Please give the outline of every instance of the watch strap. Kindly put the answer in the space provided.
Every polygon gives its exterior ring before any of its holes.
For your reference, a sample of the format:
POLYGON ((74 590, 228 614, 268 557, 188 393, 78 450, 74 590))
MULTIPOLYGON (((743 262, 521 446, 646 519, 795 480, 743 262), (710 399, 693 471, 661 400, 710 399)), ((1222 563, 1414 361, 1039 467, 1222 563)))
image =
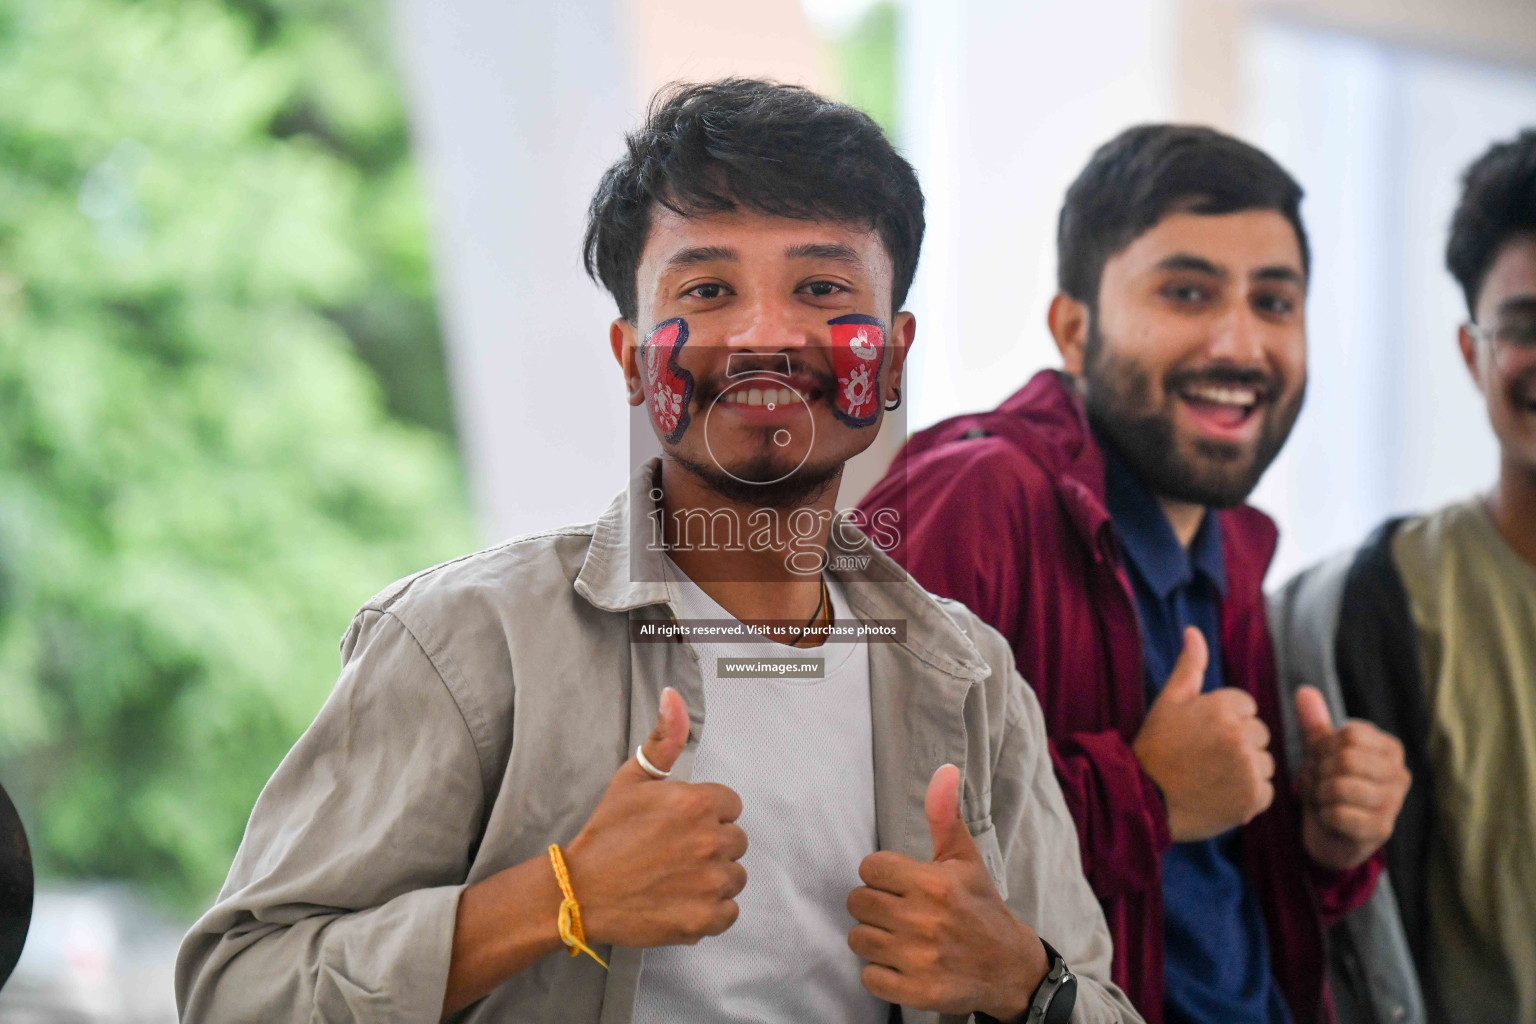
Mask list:
MULTIPOLYGON (((1041 943, 1047 955, 1047 973, 1033 992, 1028 1009, 1020 1020, 1025 1024, 1068 1024, 1076 1001, 1077 980, 1064 959, 1057 950, 1041 937, 1041 943)), ((973 1015, 977 1024, 1004 1024, 990 1015, 978 1012, 973 1015)))

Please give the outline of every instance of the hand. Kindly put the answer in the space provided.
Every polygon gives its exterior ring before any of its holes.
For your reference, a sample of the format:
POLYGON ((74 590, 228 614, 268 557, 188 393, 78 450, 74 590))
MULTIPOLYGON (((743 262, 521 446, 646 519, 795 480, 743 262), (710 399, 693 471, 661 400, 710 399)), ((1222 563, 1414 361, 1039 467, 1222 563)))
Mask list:
POLYGON ((886 850, 869 855, 860 865, 859 875, 866 885, 852 890, 846 906, 858 923, 849 933, 848 945, 869 963, 862 973, 863 986, 880 999, 914 1008, 961 1015, 981 1011, 1005 1021, 1023 1014, 1048 967, 1043 947, 1034 930, 1014 918, 995 888, 971 836, 959 814, 960 771, 951 764, 936 770, 927 792, 925 807, 934 843, 934 859, 929 865, 886 850))
POLYGON ((1204 840, 1246 823, 1268 808, 1273 798, 1274 760, 1267 750, 1270 732, 1258 717, 1254 698, 1239 689, 1224 687, 1210 693, 1200 692, 1209 652, 1198 628, 1185 628, 1183 651, 1162 691, 1151 707, 1131 748, 1147 772, 1162 790, 1167 803, 1169 828, 1174 842, 1204 840))
MULTIPOLYGON (((735 823, 743 807, 735 791, 714 783, 693 784, 654 779, 632 758, 619 768, 586 825, 564 851, 589 943, 636 947, 695 943, 702 937, 721 933, 735 921, 739 910, 733 898, 745 887, 746 871, 737 861, 747 849, 747 836, 735 823)), ((663 690, 656 727, 642 747, 649 762, 662 771, 670 770, 688 737, 688 715, 681 697, 669 687, 663 690)))
POLYGON ((1401 742, 1367 721, 1351 720, 1334 730, 1326 702, 1316 687, 1306 686, 1297 689, 1295 703, 1306 747, 1301 780, 1304 846, 1317 864, 1336 870, 1351 870, 1372 856, 1389 838, 1411 781, 1401 742))

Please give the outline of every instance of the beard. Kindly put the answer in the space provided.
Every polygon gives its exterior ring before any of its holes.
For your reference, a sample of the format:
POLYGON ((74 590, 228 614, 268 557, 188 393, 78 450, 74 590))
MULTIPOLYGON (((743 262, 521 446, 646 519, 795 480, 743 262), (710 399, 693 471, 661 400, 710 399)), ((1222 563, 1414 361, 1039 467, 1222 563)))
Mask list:
POLYGON ((820 467, 806 465, 786 476, 782 464, 772 455, 766 453, 753 457, 729 473, 714 463, 700 461, 674 450, 670 454, 681 466, 700 480, 713 492, 734 503, 765 508, 788 509, 807 505, 819 499, 840 480, 843 462, 836 462, 820 467))
POLYGON ((1160 390, 1146 367, 1107 351, 1098 327, 1097 310, 1091 311, 1084 360, 1085 407, 1094 431, 1109 443, 1153 493, 1179 502, 1228 509, 1244 502, 1283 447, 1300 411, 1305 393, 1305 379, 1290 397, 1285 394, 1285 381, 1265 369, 1226 363, 1174 366, 1164 376, 1160 390), (1193 384, 1255 388, 1259 397, 1252 415, 1262 417, 1258 436, 1251 445, 1197 436, 1182 448, 1173 416, 1181 388, 1193 384))

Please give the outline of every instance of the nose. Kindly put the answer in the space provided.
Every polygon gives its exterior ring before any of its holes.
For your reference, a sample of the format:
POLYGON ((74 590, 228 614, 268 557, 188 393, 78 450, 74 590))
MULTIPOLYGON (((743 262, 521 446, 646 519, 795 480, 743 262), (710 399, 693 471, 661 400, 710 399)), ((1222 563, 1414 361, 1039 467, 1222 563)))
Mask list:
POLYGON ((1267 359, 1263 343, 1264 327, 1257 315, 1246 303, 1236 304, 1217 323, 1206 354, 1212 359, 1240 365, 1254 366, 1263 364, 1267 359))
POLYGON ((815 325, 807 323, 802 313, 787 304, 770 300, 753 303, 743 310, 743 317, 726 335, 725 342, 732 350, 744 352, 769 353, 801 349, 815 344, 817 339, 815 325))

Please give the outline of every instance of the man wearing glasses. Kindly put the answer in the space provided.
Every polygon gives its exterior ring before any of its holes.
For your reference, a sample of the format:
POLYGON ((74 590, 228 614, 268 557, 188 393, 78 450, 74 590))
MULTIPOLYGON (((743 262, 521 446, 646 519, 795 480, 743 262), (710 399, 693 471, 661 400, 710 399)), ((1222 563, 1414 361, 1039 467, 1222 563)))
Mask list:
POLYGON ((1290 583, 1274 604, 1281 658, 1295 666, 1288 679, 1336 689, 1351 715, 1367 718, 1402 739, 1413 781, 1387 849, 1387 862, 1431 1021, 1536 1021, 1536 757, 1536 130, 1528 130, 1492 148, 1469 167, 1451 229, 1446 263, 1465 293, 1470 319, 1459 331, 1459 347, 1500 445, 1500 473, 1489 493, 1427 514, 1388 521, 1356 552, 1310 570, 1290 583))

